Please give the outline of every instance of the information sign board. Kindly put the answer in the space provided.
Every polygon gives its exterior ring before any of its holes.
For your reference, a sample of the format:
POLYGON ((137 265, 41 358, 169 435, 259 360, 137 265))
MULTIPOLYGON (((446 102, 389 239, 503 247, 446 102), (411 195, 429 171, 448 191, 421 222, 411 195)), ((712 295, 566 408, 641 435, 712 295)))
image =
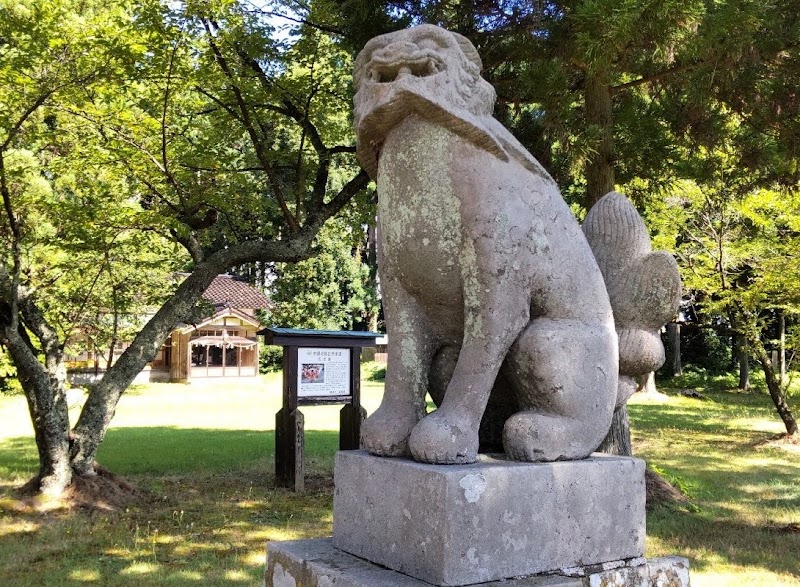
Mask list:
POLYGON ((380 334, 370 332, 305 330, 271 327, 259 332, 268 344, 283 346, 283 406, 276 415, 275 434, 275 459, 276 481, 279 486, 293 487, 297 492, 304 489, 304 416, 299 408, 303 406, 345 404, 340 412, 339 450, 359 449, 360 427, 366 414, 360 403, 360 360, 362 347, 373 346, 380 334))
POLYGON ((350 367, 351 363, 351 349, 347 348, 302 347, 298 349, 298 366, 297 381, 298 397, 346 396, 351 395, 350 367))

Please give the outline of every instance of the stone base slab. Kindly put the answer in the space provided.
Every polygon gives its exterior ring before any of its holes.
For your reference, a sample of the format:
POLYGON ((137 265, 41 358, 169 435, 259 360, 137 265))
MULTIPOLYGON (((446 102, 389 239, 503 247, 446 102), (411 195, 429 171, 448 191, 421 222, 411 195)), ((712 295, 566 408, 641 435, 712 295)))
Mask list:
POLYGON ((643 557, 645 536, 645 503, 644 462, 637 459, 596 454, 585 460, 548 463, 522 463, 484 456, 472 465, 427 465, 406 459, 374 457, 363 451, 344 451, 336 454, 333 541, 335 548, 437 586, 461 586, 643 557))
MULTIPOLYGON (((267 565, 265 573, 265 587, 431 587, 430 583, 410 577, 374 564, 334 548, 331 538, 282 542, 273 542, 268 545, 267 565)), ((571 577, 565 574, 538 575, 483 583, 479 587, 690 587, 688 559, 677 557, 665 557, 651 560, 640 559, 610 563, 600 566, 607 568, 585 567, 570 570, 571 577)))

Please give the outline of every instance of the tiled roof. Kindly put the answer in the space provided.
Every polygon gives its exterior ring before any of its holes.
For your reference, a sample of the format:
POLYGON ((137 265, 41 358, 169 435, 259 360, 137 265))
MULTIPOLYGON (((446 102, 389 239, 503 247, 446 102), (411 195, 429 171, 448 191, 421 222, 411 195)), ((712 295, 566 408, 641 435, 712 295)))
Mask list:
POLYGON ((178 325, 176 328, 182 331, 184 334, 201 328, 213 324, 224 317, 231 316, 237 317, 245 323, 252 325, 257 329, 261 329, 261 325, 256 317, 248 314, 232 307, 223 307, 217 311, 211 316, 204 319, 198 323, 194 323, 189 325, 183 324, 178 325))
POLYGON ((202 296, 217 306, 225 306, 233 308, 252 309, 270 308, 273 304, 266 296, 235 276, 229 275, 218 275, 212 282, 202 296))

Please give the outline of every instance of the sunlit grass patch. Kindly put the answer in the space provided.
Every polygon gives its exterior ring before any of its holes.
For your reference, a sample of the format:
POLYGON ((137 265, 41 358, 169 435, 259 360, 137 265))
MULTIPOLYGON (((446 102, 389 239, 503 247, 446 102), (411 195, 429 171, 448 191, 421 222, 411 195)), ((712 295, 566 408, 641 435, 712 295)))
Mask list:
POLYGON ((160 568, 158 564, 147 562, 143 562, 139 561, 125 567, 119 571, 119 574, 123 576, 133 576, 151 574, 157 572, 160 568))
MULTIPOLYGON (((681 554, 692 560, 692 585, 729 586, 752 585, 757 586, 800 585, 800 563, 796 554, 800 549, 800 534, 783 529, 800 520, 800 461, 787 452, 763 445, 781 426, 768 396, 758 390, 746 394, 723 391, 733 381, 690 374, 694 387, 705 399, 674 396, 664 405, 640 403, 635 398, 630 406, 635 454, 686 484, 695 510, 687 512, 657 509, 648 515, 647 555, 681 554)), ((663 386, 668 393, 673 393, 688 383, 686 378, 663 386)))
POLYGON ((85 568, 73 569, 69 574, 69 579, 81 583, 81 582, 88 583, 99 582, 102 578, 102 574, 97 569, 85 568))
POLYGON ((250 577, 242 571, 238 570, 229 570, 224 573, 225 579, 232 581, 237 581, 245 583, 249 581, 250 577))
POLYGON ((41 527, 40 523, 29 520, 15 520, 10 517, 0 517, 0 537, 18 534, 23 534, 36 532, 41 527))

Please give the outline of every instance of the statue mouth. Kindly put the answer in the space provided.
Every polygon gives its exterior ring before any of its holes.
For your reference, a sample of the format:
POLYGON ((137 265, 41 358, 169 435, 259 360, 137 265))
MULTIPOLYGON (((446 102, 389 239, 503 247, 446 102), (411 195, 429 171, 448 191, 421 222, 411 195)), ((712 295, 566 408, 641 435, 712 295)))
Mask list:
POLYGON ((374 83, 390 83, 409 76, 421 78, 428 77, 441 73, 444 69, 443 63, 436 59, 426 55, 419 58, 398 60, 383 60, 374 56, 369 68, 369 80, 374 83))

